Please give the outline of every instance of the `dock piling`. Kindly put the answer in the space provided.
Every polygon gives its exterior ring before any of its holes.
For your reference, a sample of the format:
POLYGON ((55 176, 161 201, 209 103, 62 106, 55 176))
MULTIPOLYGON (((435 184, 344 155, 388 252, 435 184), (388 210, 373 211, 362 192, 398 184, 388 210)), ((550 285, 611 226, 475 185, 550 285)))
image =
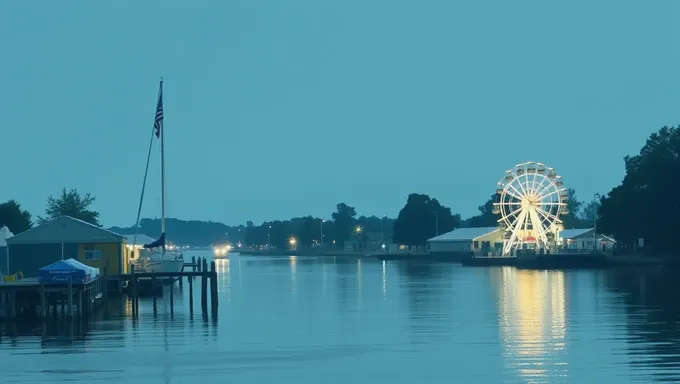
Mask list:
MULTIPOLYGON (((154 291, 152 292, 153 308, 154 318, 157 314, 157 296, 154 291)), ((151 287, 152 291, 155 290, 156 284, 157 283, 156 278, 155 270, 152 270, 151 285, 151 287)))
POLYGON ((46 297, 45 286, 44 282, 40 282, 40 297, 41 315, 42 319, 46 319, 48 314, 47 307, 47 302, 46 297))
POLYGON ((215 261, 212 261, 211 264, 210 278, 211 294, 211 310, 213 315, 217 313, 218 301, 217 282, 217 278, 216 265, 215 261))
POLYGON ((72 278, 68 277, 67 303, 67 307, 69 319, 73 319, 74 314, 73 307, 73 285, 72 278))
MULTIPOLYGON (((190 314, 193 314, 193 277, 190 276, 189 279, 189 306, 190 314)), ((195 265, 194 268, 195 270, 195 265)))
POLYGON ((208 309, 207 308, 207 285, 208 281, 207 280, 209 276, 207 269, 207 261, 203 258, 201 268, 202 273, 201 280, 201 308, 203 313, 207 313, 208 309))
POLYGON ((168 288, 170 288, 170 308, 171 318, 174 314, 174 288, 172 285, 168 288))

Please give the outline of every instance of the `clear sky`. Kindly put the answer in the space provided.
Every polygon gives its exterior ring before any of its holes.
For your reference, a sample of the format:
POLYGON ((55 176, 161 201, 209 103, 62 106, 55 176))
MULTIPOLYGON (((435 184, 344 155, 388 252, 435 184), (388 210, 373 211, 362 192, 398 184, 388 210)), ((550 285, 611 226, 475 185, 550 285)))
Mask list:
MULTIPOLYGON (((680 82, 678 54, 680 6, 670 1, 495 1, 241 0, 20 1, 0 0, 0 150, 5 162, 0 189, 0 200, 15 198, 34 215, 43 214, 46 196, 66 186, 93 193, 104 226, 134 224, 153 120, 159 76, 165 77, 165 112, 168 215, 185 219, 217 220, 230 224, 307 215, 328 217, 338 201, 355 206, 359 214, 396 215, 410 192, 427 193, 467 217, 492 194, 504 171, 518 162, 539 161, 554 167, 583 199, 591 199, 594 192, 608 192, 623 176, 623 156, 637 153, 649 134, 664 125, 680 124, 680 82)), ((160 216, 159 150, 155 146, 143 216, 160 216)))

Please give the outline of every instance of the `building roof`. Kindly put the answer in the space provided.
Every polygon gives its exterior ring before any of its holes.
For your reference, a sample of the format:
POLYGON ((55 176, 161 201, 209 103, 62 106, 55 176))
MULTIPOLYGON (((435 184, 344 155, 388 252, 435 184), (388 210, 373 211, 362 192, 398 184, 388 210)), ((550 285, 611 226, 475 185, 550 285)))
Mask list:
POLYGON ((459 228, 427 240, 429 242, 439 242, 462 241, 473 241, 478 238, 496 231, 502 231, 502 229, 498 227, 470 227, 466 228, 459 228))
POLYGON ((63 216, 11 237, 7 241, 8 245, 19 244, 56 243, 119 243, 125 240, 124 236, 78 219, 68 216, 63 216))
POLYGON ((144 234, 137 234, 136 237, 136 241, 135 238, 135 234, 125 234, 127 235, 123 235, 126 239, 126 243, 130 245, 140 245, 149 244, 157 240, 157 239, 152 238, 144 234))
POLYGON ((587 228, 583 229, 567 229, 560 231, 559 236, 563 239, 572 239, 593 231, 593 228, 587 228))

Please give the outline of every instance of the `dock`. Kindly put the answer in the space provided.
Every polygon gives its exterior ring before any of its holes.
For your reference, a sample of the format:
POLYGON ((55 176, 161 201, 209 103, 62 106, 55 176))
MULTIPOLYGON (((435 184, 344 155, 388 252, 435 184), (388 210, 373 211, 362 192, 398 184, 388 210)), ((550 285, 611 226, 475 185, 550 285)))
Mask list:
POLYGON ((51 318, 74 319, 79 318, 83 319, 91 316, 102 306, 107 298, 106 277, 101 275, 89 281, 74 283, 70 278, 65 282, 43 282, 36 278, 29 278, 0 283, 0 320, 15 321, 21 319, 49 320, 51 318))
MULTIPOLYGON (((132 301, 132 313, 135 318, 139 315, 139 295, 144 293, 146 287, 140 281, 148 281, 153 301, 154 315, 157 311, 157 295, 154 289, 163 283, 158 279, 164 278, 177 279, 182 284, 185 277, 189 285, 189 312, 193 315, 194 307, 193 295, 195 279, 200 276, 201 292, 201 310, 204 315, 208 315, 208 302, 213 317, 217 317, 218 303, 218 290, 216 264, 212 260, 209 270, 207 260, 199 257, 197 261, 192 260, 192 264, 185 264, 184 267, 190 266, 193 270, 185 271, 184 268, 179 272, 136 272, 133 265, 129 274, 124 274, 120 276, 120 281, 128 283, 128 294, 132 301)), ((174 314, 174 292, 171 288, 170 293, 170 309, 171 315, 174 314)))

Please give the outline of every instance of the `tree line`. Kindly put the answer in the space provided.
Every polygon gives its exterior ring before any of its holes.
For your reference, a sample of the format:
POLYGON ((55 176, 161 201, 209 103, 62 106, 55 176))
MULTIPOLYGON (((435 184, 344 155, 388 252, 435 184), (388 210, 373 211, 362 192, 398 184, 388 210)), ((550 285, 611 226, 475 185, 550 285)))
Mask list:
MULTIPOLYGON (((356 208, 344 203, 338 203, 327 221, 318 217, 306 216, 283 220, 267 221, 257 225, 249 221, 245 225, 229 226, 218 222, 167 220, 167 229, 176 244, 207 245, 222 241, 252 246, 287 247, 291 237, 295 237, 297 245, 305 247, 321 246, 342 248, 349 241, 361 244, 370 241, 381 241, 415 246, 424 245, 427 239, 460 227, 480 227, 497 225, 498 215, 493 214, 493 203, 498 196, 492 194, 486 202, 478 207, 479 214, 466 219, 440 203, 437 199, 424 194, 413 193, 408 196, 405 204, 396 218, 372 216, 357 216, 356 208)), ((651 252, 670 252, 675 249, 673 233, 678 226, 673 220, 680 211, 680 205, 675 198, 676 189, 680 184, 680 127, 663 127, 649 137, 638 155, 624 157, 624 164, 626 173, 621 183, 606 194, 594 199, 579 200, 574 189, 568 189, 569 214, 562 216, 565 228, 591 228, 596 221, 598 233, 604 233, 616 238, 621 248, 642 249, 651 252)), ((74 189, 63 189, 57 196, 48 196, 44 217, 37 217, 38 224, 64 215, 68 215, 99 226, 99 213, 90 208, 96 198, 88 193, 82 195, 74 189)), ((0 204, 0 226, 5 225, 15 234, 29 229, 34 225, 32 215, 21 207, 20 203, 12 199, 0 204)), ((160 232, 160 219, 147 219, 140 220, 139 233, 155 236, 160 232)), ((135 227, 114 227, 110 229, 123 234, 135 233, 135 227)))

